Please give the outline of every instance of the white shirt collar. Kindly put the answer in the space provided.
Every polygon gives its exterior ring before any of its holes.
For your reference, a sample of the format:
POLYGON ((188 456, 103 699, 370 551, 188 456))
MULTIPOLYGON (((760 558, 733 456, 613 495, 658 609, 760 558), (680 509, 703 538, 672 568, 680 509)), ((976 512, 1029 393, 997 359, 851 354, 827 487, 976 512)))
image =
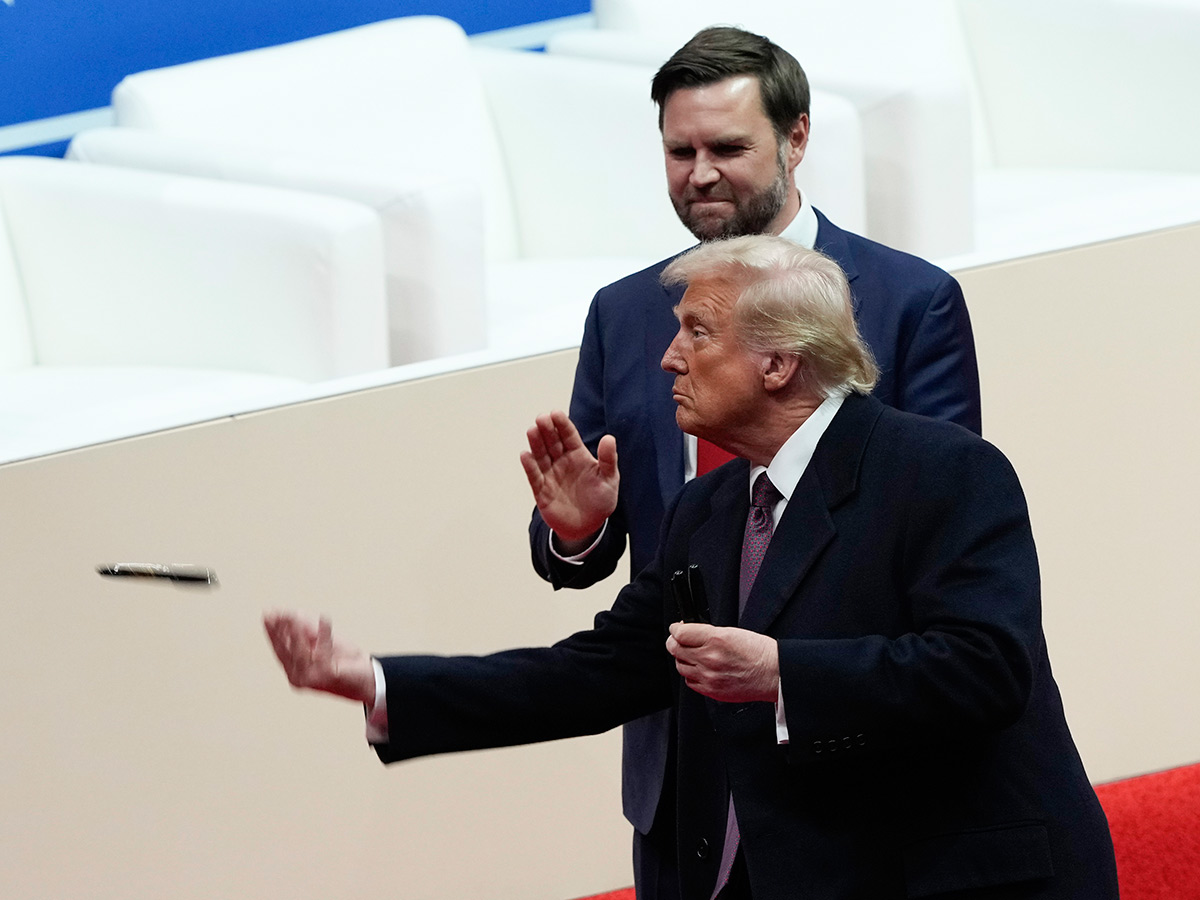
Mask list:
MULTIPOLYGON (((766 471, 772 483, 783 497, 785 502, 790 499, 814 454, 817 444, 842 404, 845 394, 839 394, 823 401, 820 405, 788 439, 780 448, 768 466, 755 465, 751 467, 748 489, 752 491, 752 486, 760 473, 766 471)), ((782 507, 776 513, 781 513, 782 507)))
POLYGON ((785 238, 807 249, 815 249, 819 224, 813 208, 803 193, 799 192, 801 206, 793 220, 781 231, 780 236, 785 238))

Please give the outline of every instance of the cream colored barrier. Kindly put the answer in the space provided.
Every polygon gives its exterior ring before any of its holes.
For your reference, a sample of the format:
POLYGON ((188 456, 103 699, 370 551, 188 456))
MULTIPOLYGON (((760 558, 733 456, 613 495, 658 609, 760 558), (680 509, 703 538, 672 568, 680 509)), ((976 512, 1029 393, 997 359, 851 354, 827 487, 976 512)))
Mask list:
POLYGON ((1027 492, 1042 570, 1044 619, 1050 653, 1073 732, 1094 782, 1200 760, 1200 724, 1195 696, 1200 679, 1200 574, 1196 561, 1200 499, 1200 427, 1192 409, 1200 399, 1200 371, 1196 359, 1200 320, 1195 273, 1200 251, 1200 224, 958 273, 971 310, 981 367, 984 434, 1010 457, 1027 492))
MULTIPOLYGON (((584 593, 553 593, 531 573, 525 531, 529 502, 517 455, 531 416, 566 401, 575 353, 563 352, 215 422, 0 468, 0 896, 8 898, 312 898, 396 895, 415 900, 562 900, 630 883, 627 829, 619 813, 619 735, 381 766, 363 742, 361 712, 335 700, 291 694, 260 631, 261 609, 279 604, 328 613, 341 635, 375 651, 473 652, 551 640, 582 626, 615 593, 619 577, 584 593), (214 567, 222 581, 215 591, 101 580, 96 563, 132 560, 199 562, 214 567)), ((1200 503, 1200 431, 1185 418, 1200 392, 1192 352, 1200 320, 1188 274, 1200 252, 1200 225, 961 273, 973 314, 983 366, 986 432, 1013 460, 1029 495, 1044 571, 1046 630, 1070 719, 1093 779, 1101 780, 1200 759, 1200 719, 1192 711, 1200 670, 1194 511, 1200 503)))
POLYGON ((617 585, 557 595, 532 573, 525 528, 531 503, 517 455, 534 413, 566 403, 574 364, 573 351, 258 414, 0 468, 0 896, 7 898, 308 898, 394 896, 409 898, 571 898, 632 882, 628 830, 620 814, 619 733, 560 744, 434 759, 384 769, 364 742, 362 712, 347 703, 290 692, 261 632, 263 608, 284 604, 331 615, 338 632, 372 650, 474 652, 547 641, 586 626, 617 585), (213 591, 100 579, 93 569, 100 562, 135 559, 197 562, 213 567, 222 583, 213 591))

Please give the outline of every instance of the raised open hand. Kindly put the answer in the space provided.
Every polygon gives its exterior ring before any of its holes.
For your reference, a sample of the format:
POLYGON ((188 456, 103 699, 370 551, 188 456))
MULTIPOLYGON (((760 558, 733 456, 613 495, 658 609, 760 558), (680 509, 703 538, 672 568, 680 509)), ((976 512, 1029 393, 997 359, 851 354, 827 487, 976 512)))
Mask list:
POLYGON ((534 426, 527 431, 529 449, 520 456, 537 505, 546 522, 566 548, 589 542, 616 508, 619 484, 616 441, 610 434, 602 437, 595 457, 583 443, 577 430, 565 413, 556 411, 538 417, 534 426))

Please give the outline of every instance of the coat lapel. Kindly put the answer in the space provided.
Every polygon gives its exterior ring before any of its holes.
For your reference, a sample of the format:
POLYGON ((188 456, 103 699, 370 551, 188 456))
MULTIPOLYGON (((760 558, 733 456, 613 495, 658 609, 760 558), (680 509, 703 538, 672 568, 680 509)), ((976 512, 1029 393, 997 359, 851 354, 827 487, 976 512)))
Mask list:
POLYGON ((829 221, 822 213, 814 209, 818 222, 818 230, 814 248, 835 260, 845 274, 851 286, 853 310, 857 318, 860 302, 854 290, 854 283, 859 274, 845 232, 829 221))
POLYGON ((789 501, 769 546, 739 624, 746 629, 766 633, 783 610, 796 595, 805 577, 837 533, 831 512, 856 491, 861 460, 871 432, 884 406, 873 398, 849 395, 818 444, 816 451, 789 501))
POLYGON ((745 459, 729 463, 730 474, 714 492, 710 502, 710 514, 689 538, 688 562, 699 564, 708 600, 711 620, 716 625, 734 625, 737 621, 738 586, 742 540, 749 504, 749 463, 745 459))
POLYGON ((806 472, 797 487, 772 538, 739 623, 740 627, 765 633, 795 593, 799 585, 825 547, 833 538, 836 532, 821 485, 806 472))

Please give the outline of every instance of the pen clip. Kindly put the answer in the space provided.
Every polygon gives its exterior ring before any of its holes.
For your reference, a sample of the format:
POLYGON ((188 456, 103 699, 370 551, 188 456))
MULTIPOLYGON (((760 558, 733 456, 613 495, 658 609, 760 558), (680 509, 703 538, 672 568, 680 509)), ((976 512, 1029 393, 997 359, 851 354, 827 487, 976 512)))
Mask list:
POLYGON ((693 615, 691 621, 710 624, 710 612, 703 580, 699 564, 690 564, 687 570, 687 577, 692 603, 691 611, 693 615))

